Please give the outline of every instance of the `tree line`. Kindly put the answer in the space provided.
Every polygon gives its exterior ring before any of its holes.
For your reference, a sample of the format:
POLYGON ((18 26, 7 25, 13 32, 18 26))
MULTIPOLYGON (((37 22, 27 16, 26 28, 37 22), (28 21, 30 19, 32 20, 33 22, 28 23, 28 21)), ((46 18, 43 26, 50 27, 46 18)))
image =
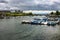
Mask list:
POLYGON ((52 12, 49 14, 54 15, 60 15, 60 12, 57 10, 56 12, 52 12))
POLYGON ((0 16, 4 15, 7 16, 28 16, 33 15, 32 12, 27 13, 23 13, 25 12, 19 10, 15 10, 15 12, 12 12, 8 11, 10 12, 6 11, 2 11, 0 12, 0 16))

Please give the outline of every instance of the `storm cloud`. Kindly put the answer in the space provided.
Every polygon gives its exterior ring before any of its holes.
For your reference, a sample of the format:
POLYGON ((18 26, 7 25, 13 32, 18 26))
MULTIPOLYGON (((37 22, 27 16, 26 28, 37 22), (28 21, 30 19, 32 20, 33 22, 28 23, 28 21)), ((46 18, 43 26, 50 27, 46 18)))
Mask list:
POLYGON ((0 0, 0 10, 8 10, 6 9, 11 10, 12 8, 12 10, 16 9, 23 10, 60 10, 60 1, 58 0, 0 0))

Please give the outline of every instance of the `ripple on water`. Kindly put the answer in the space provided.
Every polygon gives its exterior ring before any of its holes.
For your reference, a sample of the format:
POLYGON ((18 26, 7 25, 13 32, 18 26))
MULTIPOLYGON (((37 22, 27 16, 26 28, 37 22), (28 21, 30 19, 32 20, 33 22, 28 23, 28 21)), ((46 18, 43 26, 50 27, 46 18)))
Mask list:
MULTIPOLYGON (((0 40, 60 40, 60 26, 57 25, 53 27, 53 26, 40 25, 36 25, 24 24, 20 24, 21 20, 26 19, 28 18, 26 17, 20 17, 18 18, 19 17, 11 19, 6 19, 0 20, 0 40)), ((30 18, 31 20, 31 17, 27 17, 30 18)))

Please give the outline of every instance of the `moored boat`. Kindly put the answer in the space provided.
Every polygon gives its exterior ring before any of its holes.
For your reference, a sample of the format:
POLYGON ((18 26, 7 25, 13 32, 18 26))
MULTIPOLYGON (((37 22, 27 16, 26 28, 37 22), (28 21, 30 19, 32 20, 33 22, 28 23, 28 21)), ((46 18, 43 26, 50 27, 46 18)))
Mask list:
POLYGON ((50 21, 46 24, 49 26, 55 26, 56 24, 56 22, 50 21))
POLYGON ((22 24, 30 24, 31 22, 32 21, 24 20, 23 19, 22 24))
POLYGON ((46 22, 41 22, 42 25, 47 25, 48 24, 47 20, 46 22))
POLYGON ((59 23, 59 20, 57 19, 52 18, 52 19, 46 17, 36 18, 36 17, 31 20, 24 20, 23 19, 22 24, 33 24, 38 25, 36 24, 41 25, 52 25, 53 26, 59 23))
POLYGON ((33 20, 28 20, 30 21, 26 20, 24 20, 23 19, 22 24, 40 24, 38 25, 43 24, 47 24, 46 20, 47 22, 47 18, 43 17, 41 18, 33 18, 33 20))

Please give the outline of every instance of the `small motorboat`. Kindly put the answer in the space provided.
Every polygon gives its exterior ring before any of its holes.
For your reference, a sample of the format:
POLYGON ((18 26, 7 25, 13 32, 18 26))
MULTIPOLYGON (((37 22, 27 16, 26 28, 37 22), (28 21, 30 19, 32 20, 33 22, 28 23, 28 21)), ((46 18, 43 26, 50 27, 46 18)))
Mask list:
POLYGON ((53 19, 48 19, 48 21, 58 24, 59 24, 60 20, 59 22, 59 19, 55 18, 56 19, 51 20, 53 19))
POLYGON ((55 20, 56 24, 60 24, 60 18, 56 18, 56 22, 55 20))
POLYGON ((24 20, 23 19, 22 24, 36 24, 34 25, 40 24, 38 25, 43 24, 47 24, 47 18, 43 17, 41 18, 33 18, 33 19, 29 21, 30 20, 24 20))
POLYGON ((47 25, 48 21, 47 20, 49 19, 46 18, 42 19, 42 20, 41 24, 46 25, 47 25))
POLYGON ((39 24, 40 26, 41 22, 42 21, 39 21, 35 20, 37 21, 32 21, 31 24, 37 24, 35 25, 39 24))
POLYGON ((46 24, 49 26, 55 26, 56 24, 56 22, 52 21, 51 21, 46 24))
POLYGON ((37 18, 35 18, 31 21, 31 25, 32 24, 38 25, 36 24, 41 24, 41 19, 37 18))
POLYGON ((43 22, 45 21, 41 22, 42 25, 47 25, 49 23, 47 21, 43 22))
POLYGON ((22 24, 30 24, 31 22, 32 21, 24 20, 23 19, 22 24))

